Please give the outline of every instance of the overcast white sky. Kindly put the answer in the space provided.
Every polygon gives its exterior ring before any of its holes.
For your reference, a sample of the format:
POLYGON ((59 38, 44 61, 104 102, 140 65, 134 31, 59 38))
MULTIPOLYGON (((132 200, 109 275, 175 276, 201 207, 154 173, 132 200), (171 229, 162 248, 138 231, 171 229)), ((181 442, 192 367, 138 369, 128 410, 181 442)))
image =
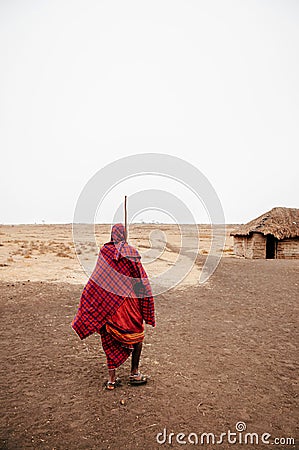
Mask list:
MULTIPOLYGON (((206 175, 218 193, 228 223, 245 222, 276 206, 298 207, 299 43, 299 2, 295 0, 241 0, 237 1, 213 0, 102 1, 98 0, 0 0, 0 100, 1 202, 0 223, 71 222, 78 196, 86 183, 97 170, 120 157, 143 152, 161 152, 180 157, 193 164, 206 175)), ((108 222, 112 212, 118 207, 117 192, 97 220, 108 222)), ((129 193, 143 189, 139 178, 128 187, 129 193)), ((188 198, 189 206, 198 220, 196 203, 188 198)), ((153 179, 153 187, 159 188, 159 181, 153 179)), ((160 189, 168 190, 165 181, 160 189)))

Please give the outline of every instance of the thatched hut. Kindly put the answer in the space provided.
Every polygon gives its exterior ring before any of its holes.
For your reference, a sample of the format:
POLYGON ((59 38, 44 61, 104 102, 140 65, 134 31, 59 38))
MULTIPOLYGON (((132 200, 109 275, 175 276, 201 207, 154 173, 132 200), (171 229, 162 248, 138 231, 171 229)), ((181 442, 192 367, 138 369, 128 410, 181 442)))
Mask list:
POLYGON ((277 207, 253 220, 248 223, 241 226, 230 234, 234 237, 234 251, 235 255, 255 259, 261 258, 264 259, 275 259, 273 258, 284 259, 299 258, 299 209, 290 208, 277 207))

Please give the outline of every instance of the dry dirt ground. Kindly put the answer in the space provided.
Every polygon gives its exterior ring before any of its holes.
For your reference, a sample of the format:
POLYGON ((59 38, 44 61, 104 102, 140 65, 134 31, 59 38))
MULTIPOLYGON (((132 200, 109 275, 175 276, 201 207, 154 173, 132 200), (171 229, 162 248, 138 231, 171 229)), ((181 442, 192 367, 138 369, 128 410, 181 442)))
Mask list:
MULTIPOLYGON (((215 273, 206 284, 167 292, 156 299, 157 328, 147 330, 142 360, 142 371, 151 377, 145 387, 129 387, 126 382, 129 369, 129 361, 118 371, 124 385, 112 392, 104 391, 102 385, 106 377, 105 358, 98 335, 81 342, 69 326, 75 313, 83 285, 53 282, 0 282, 1 312, 1 418, 0 442, 3 449, 120 449, 197 448, 191 444, 178 444, 172 435, 172 444, 157 444, 156 435, 166 427, 168 440, 170 433, 195 433, 200 437, 204 431, 219 435, 229 430, 234 431, 237 421, 246 422, 248 432, 261 434, 269 432, 271 444, 277 438, 298 438, 298 336, 296 327, 298 318, 298 283, 299 261, 265 260, 246 260, 224 257, 215 273)), ((223 444, 202 444, 200 448, 223 449, 296 448, 295 445, 228 444, 225 438, 223 444)))

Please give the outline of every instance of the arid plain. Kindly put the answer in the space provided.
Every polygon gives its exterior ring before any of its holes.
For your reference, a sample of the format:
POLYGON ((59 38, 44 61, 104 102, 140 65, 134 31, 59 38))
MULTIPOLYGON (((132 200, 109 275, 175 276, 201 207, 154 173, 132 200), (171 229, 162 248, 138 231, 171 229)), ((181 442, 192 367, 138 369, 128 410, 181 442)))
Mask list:
MULTIPOLYGON (((147 330, 142 359, 142 371, 150 377, 147 386, 137 388, 127 385, 129 361, 118 372, 124 384, 113 392, 104 391, 103 384, 106 378, 105 356, 101 348, 99 336, 95 335, 81 342, 70 327, 87 276, 83 269, 86 261, 93 265, 100 245, 109 240, 110 225, 96 225, 96 246, 88 237, 77 244, 81 265, 76 255, 71 225, 1 225, 0 230, 1 355, 1 449, 39 448, 44 449, 135 449, 182 448, 175 438, 179 432, 185 434, 210 432, 217 436, 229 430, 234 431, 237 422, 245 422, 248 432, 257 434, 260 441, 251 445, 229 444, 225 439, 221 445, 204 443, 200 448, 269 448, 259 437, 268 432, 274 449, 296 448, 296 444, 283 445, 283 439, 298 437, 298 351, 298 287, 299 260, 247 260, 233 256, 233 243, 229 233, 235 226, 227 226, 224 253, 216 246, 216 256, 223 256, 216 270, 206 283, 199 284, 198 280, 211 244, 210 226, 189 227, 189 245, 183 247, 183 257, 194 260, 190 272, 179 285, 156 296, 157 328, 147 330), (167 442, 159 445, 155 437, 166 428, 167 442), (193 240, 198 240, 199 247, 194 258, 193 240)), ((181 244, 180 232, 177 226, 143 224, 130 226, 130 241, 141 253, 149 276, 154 277, 175 266, 181 244), (156 240, 161 251, 154 259, 149 234, 158 229, 160 233, 156 240)))

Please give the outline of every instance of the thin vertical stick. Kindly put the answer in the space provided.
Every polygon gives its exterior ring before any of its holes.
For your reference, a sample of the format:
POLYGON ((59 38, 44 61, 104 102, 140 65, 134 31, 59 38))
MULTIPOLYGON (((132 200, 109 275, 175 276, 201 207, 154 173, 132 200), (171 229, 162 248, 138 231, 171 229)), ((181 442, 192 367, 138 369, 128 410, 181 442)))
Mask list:
POLYGON ((127 224, 127 196, 125 196, 124 207, 124 211, 125 227, 125 241, 127 242, 128 235, 127 224))

